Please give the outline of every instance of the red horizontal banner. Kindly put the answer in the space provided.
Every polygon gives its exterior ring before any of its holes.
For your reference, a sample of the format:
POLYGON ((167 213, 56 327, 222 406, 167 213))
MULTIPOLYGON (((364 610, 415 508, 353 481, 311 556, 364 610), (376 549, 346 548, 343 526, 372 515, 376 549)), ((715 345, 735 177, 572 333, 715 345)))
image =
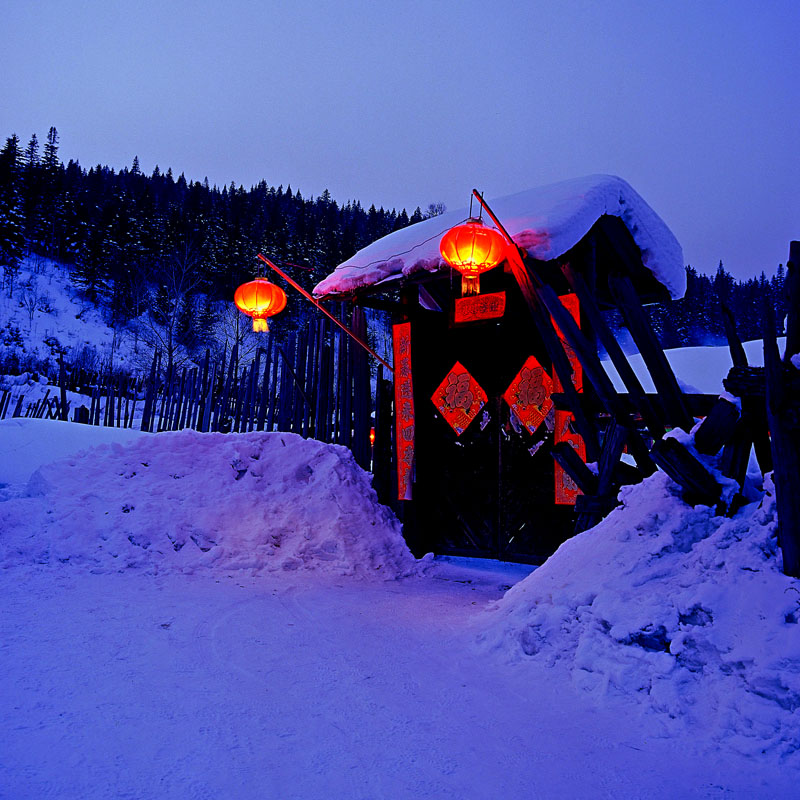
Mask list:
POLYGON ((506 303, 506 293, 500 292, 463 297, 455 300, 454 323, 462 323, 503 317, 506 303))

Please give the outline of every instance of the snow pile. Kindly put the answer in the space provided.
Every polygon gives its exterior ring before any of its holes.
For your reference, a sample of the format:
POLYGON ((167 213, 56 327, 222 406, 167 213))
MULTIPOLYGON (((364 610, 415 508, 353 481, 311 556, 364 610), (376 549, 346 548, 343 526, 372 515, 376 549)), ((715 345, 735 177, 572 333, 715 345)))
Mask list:
MULTIPOLYGON (((622 218, 642 254, 643 262, 676 299, 684 295, 686 282, 682 250, 678 241, 666 225, 633 188, 618 176, 592 175, 525 191, 490 201, 490 205, 516 243, 537 260, 548 261, 559 257, 576 245, 603 214, 622 218)), ((435 271, 445 266, 439 252, 440 237, 451 227, 463 221, 470 214, 467 208, 437 216, 392 233, 362 249, 317 285, 313 293, 318 296, 348 292, 399 275, 409 275, 420 270, 435 271)))
POLYGON ((88 425, 52 420, 21 417, 0 420, 0 500, 5 499, 4 495, 15 496, 23 490, 33 472, 45 463, 72 456, 92 446, 117 442, 123 443, 145 435, 136 429, 88 425))
POLYGON ((102 572, 144 568, 152 571, 243 570, 256 574, 265 571, 309 569, 340 574, 375 575, 391 579, 414 571, 417 565, 402 539, 400 525, 388 509, 379 505, 368 475, 356 464, 349 450, 284 433, 206 434, 184 431, 139 437, 127 444, 101 445, 73 457, 40 467, 30 478, 26 497, 0 502, 0 566, 9 567, 21 563, 75 563, 102 572))
POLYGON ((637 702, 660 719, 667 734, 687 729, 708 730, 712 738, 750 756, 769 751, 784 757, 800 748, 800 581, 782 575, 776 541, 774 502, 768 493, 760 504, 747 506, 733 519, 718 517, 707 507, 690 508, 680 500, 678 487, 661 472, 637 486, 622 488, 622 506, 593 529, 566 542, 545 564, 516 586, 492 609, 480 638, 484 645, 520 659, 568 670, 575 685, 606 705, 625 698, 637 702))

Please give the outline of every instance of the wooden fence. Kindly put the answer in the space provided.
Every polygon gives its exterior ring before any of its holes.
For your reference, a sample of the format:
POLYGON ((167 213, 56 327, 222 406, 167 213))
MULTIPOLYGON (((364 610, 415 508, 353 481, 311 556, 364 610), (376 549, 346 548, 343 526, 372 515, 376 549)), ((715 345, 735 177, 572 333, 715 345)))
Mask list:
MULTIPOLYGON (((368 354, 326 318, 311 320, 305 329, 290 333, 282 343, 269 332, 253 358, 245 364, 240 358, 237 345, 216 363, 207 351, 200 367, 164 368, 160 352, 155 353, 148 375, 116 378, 82 373, 60 365, 58 387, 32 403, 20 395, 11 409, 12 390, 0 391, 0 420, 7 415, 70 420, 92 425, 137 428, 148 433, 189 429, 205 432, 285 431, 350 448, 360 466, 375 473, 374 484, 383 503, 390 501, 392 476, 392 384, 379 364, 373 386, 368 354), (70 409, 66 391, 83 391, 87 404, 70 409)), ((363 310, 357 307, 348 315, 343 305, 338 317, 365 341, 368 328, 363 310)))

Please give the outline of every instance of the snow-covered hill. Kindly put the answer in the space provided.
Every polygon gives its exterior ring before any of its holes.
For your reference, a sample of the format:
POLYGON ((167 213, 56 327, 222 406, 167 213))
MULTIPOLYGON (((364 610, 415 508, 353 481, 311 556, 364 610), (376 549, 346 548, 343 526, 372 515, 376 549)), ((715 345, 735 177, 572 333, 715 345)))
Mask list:
POLYGON ((113 363, 129 369, 137 369, 145 358, 136 351, 140 349, 133 330, 114 330, 108 324, 98 306, 83 297, 72 281, 67 268, 53 261, 39 257, 24 258, 10 298, 5 291, 0 298, 0 347, 17 353, 21 372, 35 368, 34 362, 52 359, 61 348, 68 363, 84 363, 87 369, 98 369, 102 363, 113 363))

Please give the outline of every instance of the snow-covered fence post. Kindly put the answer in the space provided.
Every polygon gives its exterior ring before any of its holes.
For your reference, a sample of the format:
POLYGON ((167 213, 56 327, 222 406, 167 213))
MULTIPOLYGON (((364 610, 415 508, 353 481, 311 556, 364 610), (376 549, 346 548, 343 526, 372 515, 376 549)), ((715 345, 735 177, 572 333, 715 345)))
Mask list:
POLYGON ((67 421, 69 406, 66 393, 66 373, 63 358, 63 352, 59 352, 59 356, 58 360, 59 366, 59 375, 58 380, 60 391, 60 397, 59 418, 63 421, 67 421))
MULTIPOLYGON (((366 353, 362 348, 351 348, 351 358, 353 378, 353 405, 352 409, 353 423, 353 433, 352 450, 357 463, 364 469, 369 469, 370 461, 370 444, 369 439, 371 398, 370 393, 369 366, 366 353)), ((353 309, 352 320, 352 328, 357 337, 365 341, 367 334, 367 326, 366 319, 363 309, 357 306, 353 309)))
POLYGON ((154 353, 145 395, 145 400, 141 425, 141 430, 147 432, 152 432, 153 428, 153 419, 154 405, 156 401, 157 365, 159 356, 159 352, 157 349, 154 353))

